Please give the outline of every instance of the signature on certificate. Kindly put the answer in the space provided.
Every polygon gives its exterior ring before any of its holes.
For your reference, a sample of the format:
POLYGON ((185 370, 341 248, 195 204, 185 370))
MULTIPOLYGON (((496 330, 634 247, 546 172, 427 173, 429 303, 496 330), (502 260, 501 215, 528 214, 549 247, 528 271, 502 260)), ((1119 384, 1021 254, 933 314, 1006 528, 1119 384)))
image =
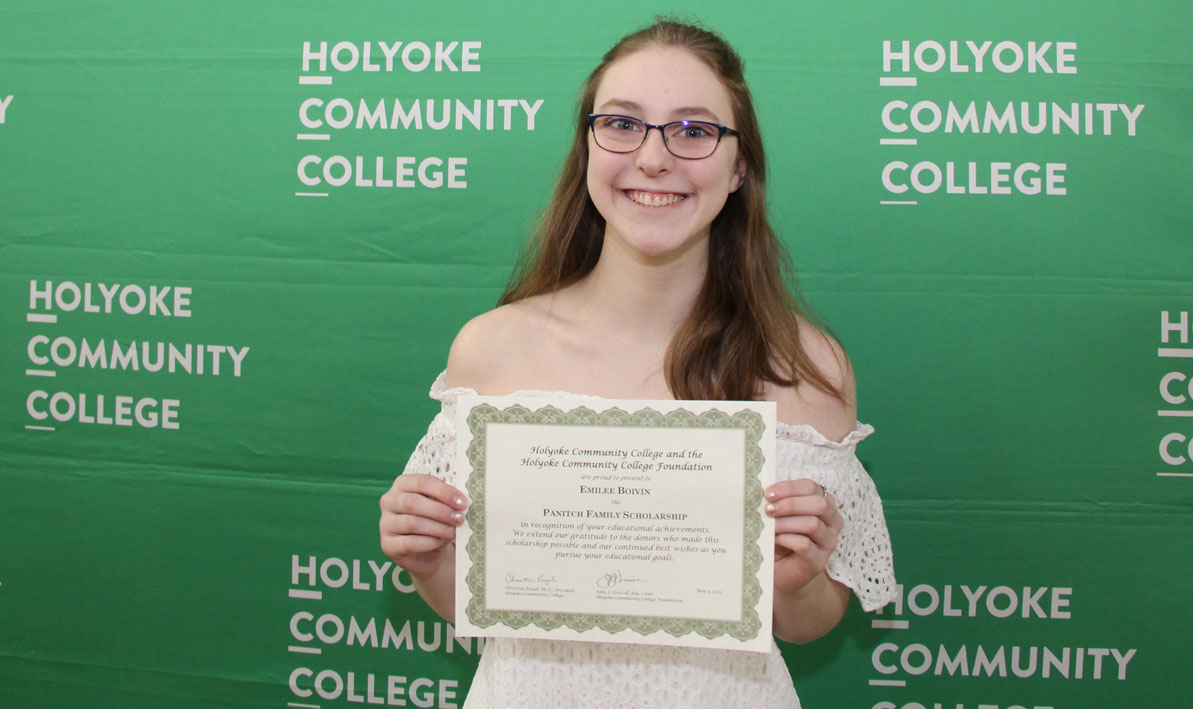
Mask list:
POLYGON ((557 579, 553 576, 537 575, 539 576, 519 576, 511 572, 507 572, 505 579, 506 583, 533 583, 549 585, 557 583, 557 579))
POLYGON ((609 572, 598 577, 596 583, 597 587, 602 589, 614 587, 622 583, 641 582, 645 579, 630 578, 624 577, 620 571, 609 572))

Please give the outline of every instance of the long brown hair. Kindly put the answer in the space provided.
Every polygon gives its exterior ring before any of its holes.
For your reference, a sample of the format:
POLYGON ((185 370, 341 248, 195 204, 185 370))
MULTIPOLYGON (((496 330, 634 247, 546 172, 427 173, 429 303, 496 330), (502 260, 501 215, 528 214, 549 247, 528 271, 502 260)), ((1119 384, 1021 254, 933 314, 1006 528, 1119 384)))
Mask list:
POLYGON ((536 295, 555 292, 580 280, 595 267, 601 252, 605 222, 589 198, 586 182, 588 115, 593 109, 596 91, 611 63, 649 46, 682 47, 707 64, 729 91, 739 143, 739 155, 746 167, 744 184, 731 194, 711 226, 707 275, 693 308, 672 338, 664 362, 667 384, 676 399, 751 400, 761 396, 763 382, 792 387, 802 381, 839 398, 844 394, 813 363, 800 343, 801 318, 825 327, 800 300, 789 258, 770 225, 766 208, 766 172, 762 140, 740 57, 720 35, 691 24, 660 18, 652 25, 623 37, 604 57, 585 82, 576 117, 576 132, 553 196, 530 246, 499 303, 506 304, 536 295))

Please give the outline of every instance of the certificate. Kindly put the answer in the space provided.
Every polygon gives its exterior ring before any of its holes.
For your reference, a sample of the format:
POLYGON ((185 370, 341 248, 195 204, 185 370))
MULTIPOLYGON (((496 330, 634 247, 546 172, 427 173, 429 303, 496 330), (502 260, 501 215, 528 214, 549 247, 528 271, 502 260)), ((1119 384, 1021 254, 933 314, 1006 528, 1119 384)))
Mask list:
POLYGON ((456 635, 518 637, 689 646, 768 652, 771 645, 773 578, 773 519, 764 514, 764 487, 774 480, 775 405, 767 402, 609 400, 593 397, 463 396, 458 399, 456 467, 471 502, 456 540, 456 635))

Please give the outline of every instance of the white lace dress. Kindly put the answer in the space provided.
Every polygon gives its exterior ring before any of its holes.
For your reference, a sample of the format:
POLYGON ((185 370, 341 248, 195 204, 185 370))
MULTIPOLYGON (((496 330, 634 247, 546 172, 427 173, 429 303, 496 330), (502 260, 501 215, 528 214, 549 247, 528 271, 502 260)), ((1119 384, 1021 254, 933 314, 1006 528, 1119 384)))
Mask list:
MULTIPOLYGON (((773 641, 770 655, 739 651, 622 644, 498 638, 487 641, 464 709, 611 707, 673 708, 778 707, 797 709, 801 707, 785 663, 773 641)), ((836 548, 825 568, 829 576, 852 588, 866 611, 881 607, 892 599, 895 584, 889 538, 881 501, 873 483, 855 455, 855 445, 874 431, 862 423, 841 442, 833 442, 808 425, 790 426, 780 423, 777 429, 777 479, 810 478, 834 496, 845 523, 836 548)), ((455 454, 455 404, 458 395, 476 393, 470 389, 445 387, 442 373, 435 381, 429 395, 443 405, 410 458, 404 472, 430 474, 462 489, 451 464, 455 454)), ((555 392, 518 392, 547 395, 555 392)))

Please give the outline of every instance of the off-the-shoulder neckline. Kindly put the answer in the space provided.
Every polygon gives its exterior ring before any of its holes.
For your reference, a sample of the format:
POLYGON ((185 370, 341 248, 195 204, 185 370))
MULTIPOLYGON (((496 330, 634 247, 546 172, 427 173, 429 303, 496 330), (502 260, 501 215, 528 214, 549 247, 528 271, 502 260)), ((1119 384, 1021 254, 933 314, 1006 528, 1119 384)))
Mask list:
MULTIPOLYGON (((857 422, 854 429, 839 441, 831 439, 809 424, 788 424, 777 420, 776 431, 777 437, 781 440, 804 441, 815 445, 836 448, 847 448, 852 447, 873 433, 874 429, 871 425, 857 422)), ((445 387, 445 370, 436 377, 431 389, 430 396, 438 401, 454 403, 456 397, 463 395, 478 395, 477 390, 466 387, 445 387)), ((515 391, 511 395, 540 397, 563 396, 590 399, 601 399, 602 397, 586 394, 579 394, 563 391, 553 391, 528 389, 515 391)))

